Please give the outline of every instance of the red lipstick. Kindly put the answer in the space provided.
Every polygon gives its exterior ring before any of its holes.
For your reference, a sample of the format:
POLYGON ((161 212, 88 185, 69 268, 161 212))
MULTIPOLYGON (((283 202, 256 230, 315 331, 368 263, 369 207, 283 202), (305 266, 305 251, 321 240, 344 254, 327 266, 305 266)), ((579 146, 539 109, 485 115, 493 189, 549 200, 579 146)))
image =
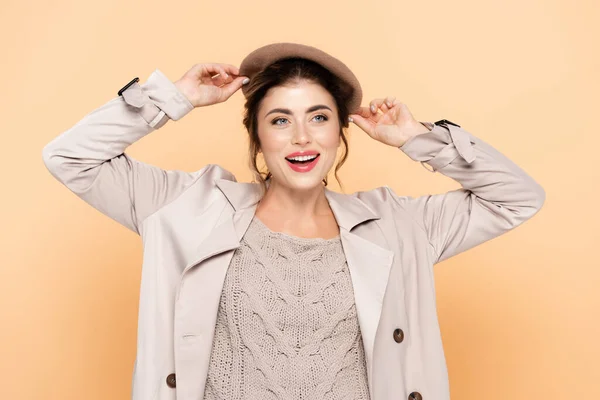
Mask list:
POLYGON ((318 152, 313 150, 301 152, 295 152, 290 154, 286 157, 286 161, 289 166, 293 170, 297 172, 307 172, 313 169, 316 164, 318 163, 320 156, 318 152), (314 159, 309 162, 305 162, 301 163, 295 162, 290 161, 289 158, 299 156, 309 156, 312 155, 317 155, 314 159))
POLYGON ((315 155, 320 153, 314 150, 306 150, 308 151, 296 152, 286 155, 287 158, 298 156, 311 155, 315 155))

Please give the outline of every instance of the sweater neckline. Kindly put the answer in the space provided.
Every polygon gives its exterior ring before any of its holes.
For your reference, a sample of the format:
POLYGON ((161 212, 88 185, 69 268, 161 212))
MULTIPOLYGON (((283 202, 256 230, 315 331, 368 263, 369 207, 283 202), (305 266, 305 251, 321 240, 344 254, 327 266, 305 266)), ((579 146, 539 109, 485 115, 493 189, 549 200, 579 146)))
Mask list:
POLYGON ((328 244, 337 242, 341 240, 340 235, 328 239, 322 238, 306 238, 287 234, 283 232, 273 231, 261 221, 258 217, 254 216, 253 221, 263 230, 271 235, 286 239, 291 240, 302 243, 319 243, 328 244))

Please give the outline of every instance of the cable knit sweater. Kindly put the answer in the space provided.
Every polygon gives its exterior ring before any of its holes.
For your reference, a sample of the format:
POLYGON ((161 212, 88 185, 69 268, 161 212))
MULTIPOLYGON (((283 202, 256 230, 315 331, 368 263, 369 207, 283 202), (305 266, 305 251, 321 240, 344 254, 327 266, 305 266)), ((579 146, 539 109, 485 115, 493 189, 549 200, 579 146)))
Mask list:
POLYGON ((316 238, 303 238, 272 231, 258 219, 254 218, 234 254, 226 276, 220 302, 204 396, 204 400, 226 399, 263 400, 271 399, 290 400, 358 400, 369 399, 369 394, 362 338, 357 319, 352 283, 339 236, 330 239, 316 238))

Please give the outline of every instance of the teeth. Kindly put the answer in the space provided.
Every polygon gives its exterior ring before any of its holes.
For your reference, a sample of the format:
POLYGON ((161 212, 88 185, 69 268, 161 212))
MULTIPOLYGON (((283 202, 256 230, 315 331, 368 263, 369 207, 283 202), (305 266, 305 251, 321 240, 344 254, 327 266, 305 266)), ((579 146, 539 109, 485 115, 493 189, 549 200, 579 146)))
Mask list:
POLYGON ((306 161, 311 160, 317 157, 317 155, 311 155, 309 156, 300 156, 288 158, 288 159, 298 161, 306 161))

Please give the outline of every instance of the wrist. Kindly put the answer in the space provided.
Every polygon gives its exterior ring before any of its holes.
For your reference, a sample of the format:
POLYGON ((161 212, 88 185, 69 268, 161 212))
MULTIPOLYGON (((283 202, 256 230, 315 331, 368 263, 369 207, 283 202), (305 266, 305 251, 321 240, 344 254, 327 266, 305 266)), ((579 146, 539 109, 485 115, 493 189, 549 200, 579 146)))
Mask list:
POLYGON ((416 122, 414 130, 415 134, 416 135, 430 132, 431 130, 427 125, 419 121, 416 122))
POLYGON ((190 95, 188 95, 187 91, 184 85, 185 84, 182 84, 181 80, 178 80, 174 82, 173 83, 181 94, 185 96, 191 104, 191 99, 190 95))
POLYGON ((410 130, 410 134, 407 136, 405 138, 398 147, 401 148, 410 140, 415 137, 420 135, 423 134, 431 132, 431 130, 428 126, 420 122, 418 120, 410 130))

